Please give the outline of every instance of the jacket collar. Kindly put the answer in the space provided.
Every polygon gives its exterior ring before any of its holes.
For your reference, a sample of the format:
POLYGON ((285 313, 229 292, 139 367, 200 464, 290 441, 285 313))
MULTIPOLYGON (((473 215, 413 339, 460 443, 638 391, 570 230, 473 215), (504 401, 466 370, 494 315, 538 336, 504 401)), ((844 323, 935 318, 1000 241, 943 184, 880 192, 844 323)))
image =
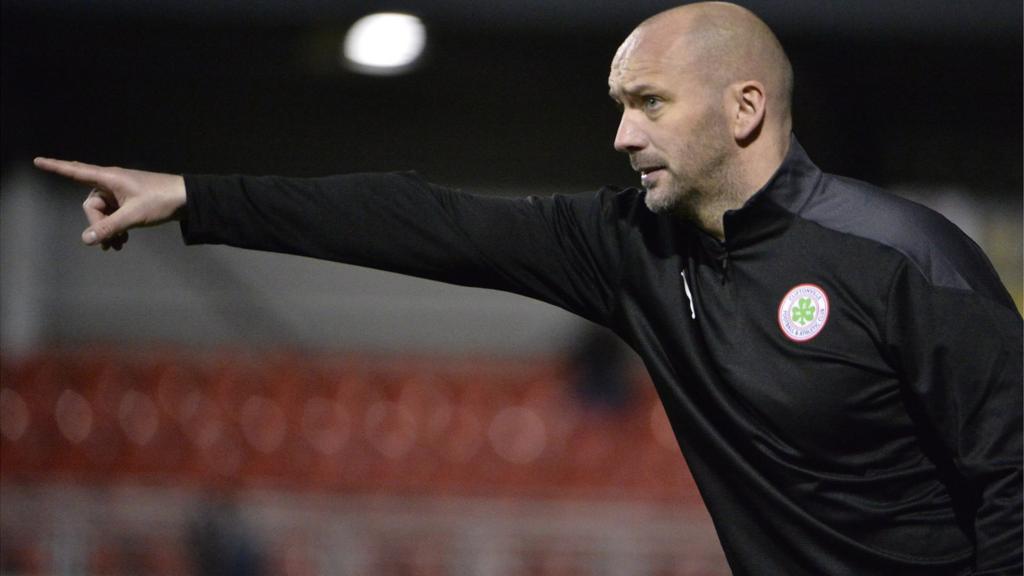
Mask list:
POLYGON ((728 250, 753 243, 767 237, 781 233, 803 209, 814 195, 824 174, 811 160, 794 135, 791 135, 789 149, 782 163, 768 182, 739 209, 727 211, 724 216, 724 226, 726 237, 725 248, 728 250))

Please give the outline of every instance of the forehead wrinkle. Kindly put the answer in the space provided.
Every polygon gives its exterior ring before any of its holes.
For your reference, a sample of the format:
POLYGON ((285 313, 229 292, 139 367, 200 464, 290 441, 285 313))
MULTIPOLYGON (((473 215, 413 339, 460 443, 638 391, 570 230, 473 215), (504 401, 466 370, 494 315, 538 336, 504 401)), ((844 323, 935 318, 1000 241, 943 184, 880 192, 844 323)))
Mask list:
POLYGON ((630 35, 617 52, 611 66, 608 85, 626 85, 635 81, 645 84, 670 84, 688 78, 699 77, 704 67, 701 63, 703 50, 695 48, 690 27, 669 29, 659 25, 645 24, 639 27, 630 35), (653 82, 648 78, 655 78, 661 82, 653 82))

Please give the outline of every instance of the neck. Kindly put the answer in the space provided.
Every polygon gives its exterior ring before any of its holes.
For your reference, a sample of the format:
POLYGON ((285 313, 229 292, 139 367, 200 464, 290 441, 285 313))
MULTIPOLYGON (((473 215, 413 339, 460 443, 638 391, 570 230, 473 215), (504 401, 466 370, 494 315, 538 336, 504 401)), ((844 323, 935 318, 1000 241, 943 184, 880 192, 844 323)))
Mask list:
POLYGON ((698 200, 685 206, 684 213, 680 215, 694 223, 697 227, 720 241, 725 241, 724 218, 725 213, 743 207, 750 198, 765 186, 778 169, 784 160, 789 148, 789 139, 788 134, 784 141, 768 145, 766 139, 759 148, 756 142, 745 148, 741 148, 729 163, 724 164, 720 172, 711 184, 695 195, 698 200))

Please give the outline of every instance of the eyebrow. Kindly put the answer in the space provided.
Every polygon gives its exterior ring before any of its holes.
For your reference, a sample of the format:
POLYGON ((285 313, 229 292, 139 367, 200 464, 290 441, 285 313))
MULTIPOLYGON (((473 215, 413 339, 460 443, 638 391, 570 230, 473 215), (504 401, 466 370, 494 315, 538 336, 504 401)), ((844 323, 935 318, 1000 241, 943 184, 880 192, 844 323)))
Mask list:
POLYGON ((628 96, 634 96, 654 91, 658 91, 657 87, 651 84, 643 83, 625 87, 621 91, 617 92, 614 88, 610 88, 608 96, 614 100, 618 100, 617 94, 620 92, 628 96))

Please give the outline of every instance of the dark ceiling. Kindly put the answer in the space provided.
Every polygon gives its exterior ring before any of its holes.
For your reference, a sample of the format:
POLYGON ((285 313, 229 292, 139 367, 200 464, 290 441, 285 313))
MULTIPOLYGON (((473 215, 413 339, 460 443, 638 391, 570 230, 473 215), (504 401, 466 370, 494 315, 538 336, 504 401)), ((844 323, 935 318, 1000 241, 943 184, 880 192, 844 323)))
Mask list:
MULTIPOLYGON (((224 23, 315 25, 328 21, 346 22, 370 12, 393 10, 415 13, 432 22, 468 30, 516 28, 522 30, 565 32, 569 29, 608 31, 622 30, 650 15, 681 3, 663 0, 528 0, 503 1, 493 0, 288 0, 105 0, 5 0, 4 5, 10 10, 114 16, 120 18, 142 17, 224 23)), ((739 3, 759 14, 779 33, 934 35, 1012 35, 1020 33, 1021 4, 1012 0, 990 0, 982 2, 952 2, 948 0, 855 0, 833 1, 811 0, 746 0, 739 3)))
MULTIPOLYGON (((359 170, 418 169, 434 180, 470 187, 592 188, 605 183, 634 184, 635 177, 610 145, 618 118, 606 95, 607 64, 619 42, 639 20, 672 4, 661 2, 544 2, 539 0, 499 3, 459 0, 427 2, 329 2, 324 0, 204 2, 196 0, 78 2, 3 0, 3 169, 42 154, 171 170, 311 174, 359 170), (421 66, 411 75, 391 78, 359 77, 336 66, 337 44, 349 23, 364 12, 398 8, 422 15, 430 32, 430 49, 421 66)), ((964 3, 939 1, 875 2, 745 2, 777 30, 796 68, 795 131, 823 168, 885 185, 908 184, 963 187, 977 194, 1021 195, 1021 2, 964 3)))

